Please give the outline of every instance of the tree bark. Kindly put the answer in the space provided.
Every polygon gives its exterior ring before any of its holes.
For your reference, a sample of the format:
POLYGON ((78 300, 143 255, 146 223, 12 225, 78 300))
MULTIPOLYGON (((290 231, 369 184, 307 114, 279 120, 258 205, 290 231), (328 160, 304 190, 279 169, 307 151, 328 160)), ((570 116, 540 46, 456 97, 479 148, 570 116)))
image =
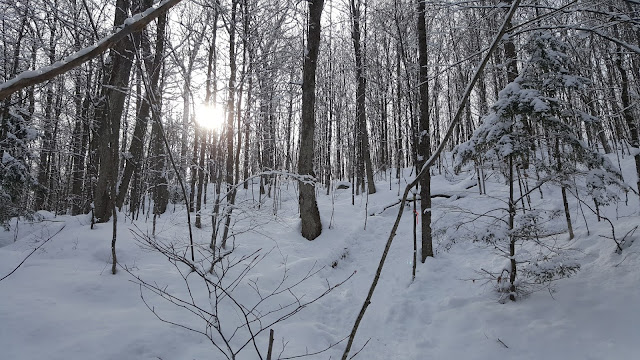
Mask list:
POLYGON ((631 98, 629 92, 629 78, 626 70, 623 65, 621 49, 619 46, 616 59, 616 66, 621 76, 621 98, 623 109, 623 118, 627 125, 629 132, 629 144, 636 152, 634 156, 636 170, 638 195, 640 196, 640 140, 638 130, 637 122, 633 115, 631 98))
MULTIPOLYGON (((510 37, 505 43, 504 48, 507 74, 507 84, 514 82, 518 75, 517 62, 515 46, 510 37)), ((513 155, 508 155, 507 165, 509 168, 509 201, 508 205, 509 219, 509 227, 510 233, 514 228, 514 221, 516 213, 516 205, 514 201, 514 187, 513 164, 513 155)), ((517 274, 517 263, 515 259, 515 244, 516 240, 514 236, 510 235, 509 237, 510 243, 510 290, 509 300, 516 301, 516 288, 515 281, 517 274)), ((510 18, 507 23, 507 27, 512 27, 510 18)), ((507 3, 512 4, 513 0, 509 0, 507 3)))
MULTIPOLYGON (((54 90, 55 82, 50 82, 47 86, 45 99, 44 130, 41 149, 39 158, 38 177, 38 186, 35 192, 35 202, 34 206, 35 210, 45 209, 49 210, 51 206, 51 196, 50 192, 53 190, 49 185, 52 167, 51 164, 54 149, 52 145, 53 141, 52 126, 58 121, 53 117, 54 97, 54 90)), ((50 27, 48 56, 50 65, 54 64, 56 60, 56 47, 57 15, 57 0, 52 4, 56 8, 52 9, 51 18, 47 19, 50 27)))
MULTIPOLYGON (((0 85, 0 100, 8 98, 11 94, 29 86, 38 84, 51 79, 56 76, 64 73, 96 57, 107 50, 113 48, 129 35, 143 29, 149 23, 183 0, 165 0, 144 16, 139 18, 132 22, 120 27, 112 34, 104 38, 97 44, 91 47, 84 49, 69 56, 59 63, 61 65, 40 69, 43 71, 35 71, 16 77, 0 85)), ((14 72, 12 76, 17 75, 14 72)))
MULTIPOLYGON (((150 115, 151 99, 151 95, 147 94, 143 100, 138 113, 131 143, 129 149, 130 157, 126 158, 126 162, 116 201, 116 206, 120 209, 122 206, 130 183, 131 177, 134 171, 139 171, 143 156, 143 150, 144 140, 150 115)), ((160 76, 160 68, 162 64, 164 51, 164 38, 166 22, 166 13, 158 18, 155 52, 153 59, 150 58, 150 45, 147 35, 143 33, 142 43, 143 58, 150 82, 150 88, 155 92, 157 89, 160 76)))
POLYGON ((226 213, 225 226, 221 243, 221 247, 225 248, 229 230, 232 207, 235 202, 234 171, 233 133, 234 127, 236 80, 236 75, 237 69, 235 51, 235 37, 236 19, 238 0, 232 0, 232 6, 229 27, 229 57, 230 75, 228 85, 227 110, 226 139, 226 180, 228 196, 227 201, 227 209, 226 213))
POLYGON ((356 76, 358 82, 356 92, 356 129, 358 141, 358 181, 362 183, 363 169, 366 173, 367 183, 367 190, 370 195, 376 192, 373 176, 373 172, 370 151, 366 117, 366 79, 364 70, 364 56, 361 44, 360 11, 360 1, 356 4, 355 0, 351 0, 350 4, 351 8, 352 26, 352 38, 354 47, 356 66, 356 76))
MULTIPOLYGON (((151 194, 153 201, 153 215, 161 215, 166 211, 169 199, 166 158, 166 149, 163 140, 163 131, 161 122, 162 120, 156 117, 160 110, 156 111, 152 111, 152 115, 153 119, 152 124, 150 143, 150 180, 151 194)), ((152 106, 159 106, 161 97, 161 93, 153 98, 152 106)))
MULTIPOLYGON (((110 53, 111 63, 108 70, 105 74, 104 85, 102 91, 104 100, 97 109, 98 139, 98 151, 99 163, 98 178, 94 198, 94 214, 97 222, 107 222, 111 217, 113 205, 115 200, 112 196, 117 179, 119 158, 119 137, 120 123, 124 108, 133 56, 132 55, 135 50, 134 43, 131 37, 126 37, 113 47, 110 53)), ((114 27, 122 26, 127 18, 127 13, 130 6, 130 0, 117 0, 116 5, 114 27)))
POLYGON ((313 240, 321 234, 322 228, 319 211, 317 205, 314 186, 315 174, 313 169, 314 161, 315 104, 316 70, 320 43, 321 23, 321 17, 324 0, 315 0, 309 3, 308 35, 306 52, 303 67, 302 102, 302 112, 298 169, 299 174, 305 177, 305 181, 299 181, 300 188, 299 199, 301 222, 301 232, 303 237, 309 240, 313 240))
POLYGON ((418 169, 424 170, 425 174, 420 180, 421 212, 421 261, 424 263, 427 257, 434 257, 432 242, 431 217, 431 208, 430 169, 422 169, 425 164, 426 159, 431 156, 430 143, 429 108, 428 75, 427 40, 425 17, 426 13, 424 0, 417 0, 418 5, 417 18, 418 45, 419 61, 419 91, 420 95, 419 122, 420 127, 418 137, 418 169))

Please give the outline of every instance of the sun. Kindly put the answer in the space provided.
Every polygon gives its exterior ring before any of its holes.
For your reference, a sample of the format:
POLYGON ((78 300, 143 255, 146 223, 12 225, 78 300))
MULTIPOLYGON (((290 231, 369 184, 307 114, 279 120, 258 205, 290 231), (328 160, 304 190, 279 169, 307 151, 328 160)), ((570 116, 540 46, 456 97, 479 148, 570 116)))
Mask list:
POLYGON ((225 118, 224 109, 220 106, 213 106, 202 104, 196 109, 196 122, 200 125, 208 129, 214 130, 218 130, 222 129, 224 122, 225 118))

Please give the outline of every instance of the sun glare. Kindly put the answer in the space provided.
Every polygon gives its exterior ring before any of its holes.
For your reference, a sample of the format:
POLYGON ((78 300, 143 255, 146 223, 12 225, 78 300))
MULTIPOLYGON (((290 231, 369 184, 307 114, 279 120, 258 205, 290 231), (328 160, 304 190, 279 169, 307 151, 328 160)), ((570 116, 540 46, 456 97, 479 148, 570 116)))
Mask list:
POLYGON ((224 111, 221 107, 212 106, 201 104, 196 111, 196 120, 198 124, 208 129, 217 130, 221 130, 225 120, 224 111))

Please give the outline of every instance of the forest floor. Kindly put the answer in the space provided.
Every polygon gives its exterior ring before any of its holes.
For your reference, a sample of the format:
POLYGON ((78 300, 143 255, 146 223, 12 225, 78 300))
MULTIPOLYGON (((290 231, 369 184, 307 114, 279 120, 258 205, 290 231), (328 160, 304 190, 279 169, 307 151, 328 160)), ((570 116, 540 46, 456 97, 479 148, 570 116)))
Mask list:
MULTIPOLYGON (((362 349, 355 359, 635 359, 640 349, 640 240, 617 254, 609 226, 583 207, 584 217, 575 199, 569 198, 576 238, 570 241, 566 232, 549 238, 549 242, 564 248, 582 268, 573 276, 552 282, 515 302, 507 301, 483 271, 500 272, 506 261, 493 246, 469 239, 485 230, 481 222, 461 224, 472 212, 481 213, 499 207, 505 196, 505 185, 490 174, 486 195, 480 195, 471 174, 433 176, 432 193, 450 196, 433 198, 434 257, 417 264, 416 280, 412 282, 414 210, 407 206, 375 292, 354 343, 352 354, 362 349)), ((119 213, 117 251, 120 267, 116 276, 110 273, 112 223, 99 224, 91 231, 89 216, 59 216, 40 211, 42 221, 12 223, 10 231, 0 231, 0 278, 10 272, 36 247, 60 230, 16 271, 0 283, 0 359, 74 359, 225 359, 205 336, 160 321, 144 304, 136 276, 182 299, 190 295, 178 270, 161 254, 144 248, 133 234, 151 232, 152 221, 142 214, 136 222, 119 213)), ((324 229, 320 237, 311 242, 300 237, 296 187, 293 183, 281 182, 275 199, 266 197, 258 210, 259 190, 240 190, 232 228, 235 250, 228 258, 237 260, 258 250, 264 256, 231 292, 235 299, 249 307, 261 300, 250 284, 266 293, 276 288, 285 275, 286 288, 302 278, 312 269, 319 270, 314 276, 260 306, 264 314, 296 298, 309 300, 352 275, 348 281, 290 318, 270 327, 275 331, 274 359, 321 351, 348 335, 367 293, 398 210, 398 202, 399 184, 387 174, 376 182, 378 194, 356 197, 352 206, 351 189, 337 190, 327 197, 322 189, 317 197, 324 229)), ((183 206, 171 207, 158 221, 155 238, 164 243, 187 244, 188 234, 183 206)), ((600 210, 613 221, 618 240, 640 223, 638 196, 630 193, 627 200, 600 210)), ((201 330, 205 327, 203 320, 143 289, 144 300, 163 318, 201 330)), ((559 188, 549 185, 531 194, 532 208, 563 209, 559 188)), ((241 352, 237 359, 258 359, 256 347, 265 359, 269 336, 268 328, 241 352)), ((206 215, 202 230, 194 228, 194 240, 205 247, 211 236, 211 219, 206 215)), ((242 317, 230 310, 220 320, 224 333, 231 334, 242 317)), ((340 359, 345 341, 309 359, 340 359)), ((635 183, 631 158, 622 161, 627 183, 635 183)), ((210 306, 203 288, 191 288, 196 302, 210 306)), ((229 343, 233 349, 242 345, 245 327, 229 343)), ((400 182, 403 191, 412 174, 408 168, 400 182)), ((640 237, 639 231, 626 237, 629 242, 640 237)))

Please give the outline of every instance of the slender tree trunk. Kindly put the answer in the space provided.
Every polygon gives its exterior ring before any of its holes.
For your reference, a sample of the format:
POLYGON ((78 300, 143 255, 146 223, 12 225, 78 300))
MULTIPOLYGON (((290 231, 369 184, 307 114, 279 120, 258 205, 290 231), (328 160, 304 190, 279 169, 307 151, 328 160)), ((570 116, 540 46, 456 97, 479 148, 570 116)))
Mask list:
MULTIPOLYGON (((510 37, 509 40, 505 42, 504 47, 507 75, 507 84, 512 82, 518 77, 517 60, 515 46, 510 37)), ((514 228, 514 223, 516 212, 516 205, 514 199, 514 183, 513 160, 513 155, 508 156, 507 164, 509 168, 509 201, 508 205, 509 217, 509 227, 510 233, 514 228)), ((516 287, 515 282, 517 274, 517 263, 515 257, 515 246, 516 238, 512 235, 510 235, 510 263, 511 267, 510 272, 510 293, 509 297, 511 301, 516 301, 516 287)), ((511 21, 509 20, 506 24, 506 28, 511 27, 511 21)), ((508 4, 512 4, 513 0, 509 0, 508 4)))
MULTIPOLYGON (((152 122, 150 150, 150 178, 151 194, 153 201, 153 207, 154 221, 157 216, 161 215, 166 211, 169 199, 167 172, 167 159, 166 148, 163 139, 163 131, 161 121, 163 121, 155 116, 160 113, 160 110, 152 112, 153 121, 152 122)), ((158 94, 153 98, 152 106, 159 106, 161 103, 161 88, 158 94)))
POLYGON ((79 75, 76 79, 76 117, 73 135, 72 173, 71 188, 71 214, 75 216, 83 212, 83 184, 85 168, 85 160, 87 147, 89 128, 89 123, 87 118, 87 114, 90 103, 90 94, 87 92, 83 101, 81 90, 81 80, 79 75))
POLYGON ((629 78, 626 70, 623 65, 622 56, 622 49, 618 47, 616 62, 617 69, 621 76, 621 98, 623 109, 623 118, 627 125, 629 132, 629 145, 637 150, 634 156, 637 180, 636 184, 640 196, 640 150, 640 140, 638 130, 637 122, 633 115, 631 98, 629 92, 629 78))
POLYGON ((234 108, 235 104, 236 82, 236 71, 237 73, 235 42, 236 20, 238 0, 232 0, 232 6, 229 27, 229 57, 230 75, 228 85, 227 110, 226 141, 226 176, 227 192, 228 192, 226 217, 221 246, 225 248, 228 235, 232 208, 235 201, 235 195, 236 191, 234 185, 234 160, 233 141, 235 112, 234 108))
MULTIPOLYGON (((196 212, 195 225, 198 229, 202 227, 201 220, 201 213, 203 198, 206 200, 207 181, 206 176, 207 168, 205 163, 207 139, 208 132, 204 129, 202 129, 201 143, 200 146, 201 150, 200 154, 198 170, 198 183, 196 203, 196 212)), ((216 33, 217 31, 217 8, 214 17, 214 21, 212 41, 209 45, 207 63, 207 78, 205 83, 206 88, 205 101, 204 99, 205 106, 213 106, 211 103, 213 74, 216 33)))
POLYGON ((194 120, 194 136, 192 156, 190 167, 190 182, 189 199, 188 208, 189 212, 195 212, 195 193, 198 174, 198 160, 199 158, 198 153, 200 142, 200 137, 204 136, 205 129, 198 124, 194 120))
POLYGON ((516 239, 513 233, 515 216, 516 214, 516 206, 514 198, 514 181, 513 160, 513 156, 509 154, 507 162, 509 167, 508 173, 509 189, 509 198, 508 207, 509 217, 508 221, 509 231, 509 256, 510 266, 509 277, 510 285, 509 292, 510 290, 509 298, 512 302, 516 300, 516 287, 515 283, 517 274, 517 265, 515 253, 515 249, 516 239))
MULTIPOLYGON (((253 99, 252 95, 253 91, 253 49, 247 49, 249 61, 248 72, 249 79, 248 80, 248 90, 244 123, 244 131, 243 176, 244 181, 243 186, 244 189, 248 189, 248 182, 250 166, 249 161, 250 161, 249 152, 250 139, 251 109, 253 103, 253 99)), ((287 146, 287 156, 289 156, 289 149, 287 146)), ((247 18, 248 14, 246 14, 247 18)))
MULTIPOLYGON (((566 190, 566 186, 563 184, 561 184, 561 191, 564 209, 566 222, 570 240, 574 238, 574 234, 571 219, 570 212, 566 190)), ((562 170, 562 164, 560 156, 560 150, 561 150, 558 138, 555 141, 555 155, 557 160, 556 165, 556 169, 560 174, 562 170)))
POLYGON ((402 142, 402 112, 401 107, 402 99, 401 80, 400 82, 401 74, 401 62, 400 57, 399 46, 398 44, 396 51, 397 55, 396 56, 396 97, 395 95, 396 102, 394 108, 395 116, 396 118, 394 123, 395 125, 395 134, 396 140, 395 144, 396 154, 396 178, 400 180, 401 167, 403 155, 402 142))
MULTIPOLYGON (((38 186, 35 193, 36 194, 34 207, 36 210, 43 209, 49 210, 51 206, 51 192, 53 189, 50 185, 52 165, 51 164, 54 150, 52 128, 57 121, 54 118, 54 90, 55 82, 53 81, 47 85, 45 100, 44 125, 43 123, 44 131, 42 139, 42 145, 40 153, 38 172, 38 186)), ((57 0, 55 0, 53 6, 51 17, 47 19, 50 27, 48 56, 50 65, 54 64, 56 60, 56 52, 57 10, 57 0)))
POLYGON ((363 179, 363 167, 366 175, 368 185, 367 190, 369 194, 376 193, 371 160, 366 117, 366 78, 364 66, 364 56, 361 45, 360 1, 356 4, 355 0, 351 0, 350 4, 351 8, 352 24, 352 38, 354 46, 356 65, 356 75, 358 83, 356 93, 356 129, 358 140, 358 147, 359 151, 358 158, 358 180, 364 188, 363 179))
MULTIPOLYGON (((431 153, 430 146, 430 135, 429 116, 428 67, 427 39, 425 19, 425 4, 424 0, 417 0, 418 6, 417 19, 419 65, 420 118, 419 123, 420 125, 418 139, 419 139, 418 156, 418 169, 422 170, 426 160, 430 157, 431 153)), ((421 238, 422 246, 421 261, 424 263, 427 257, 434 257, 432 242, 431 219, 431 212, 430 169, 425 169, 425 175, 421 179, 420 183, 421 209, 421 238)))

